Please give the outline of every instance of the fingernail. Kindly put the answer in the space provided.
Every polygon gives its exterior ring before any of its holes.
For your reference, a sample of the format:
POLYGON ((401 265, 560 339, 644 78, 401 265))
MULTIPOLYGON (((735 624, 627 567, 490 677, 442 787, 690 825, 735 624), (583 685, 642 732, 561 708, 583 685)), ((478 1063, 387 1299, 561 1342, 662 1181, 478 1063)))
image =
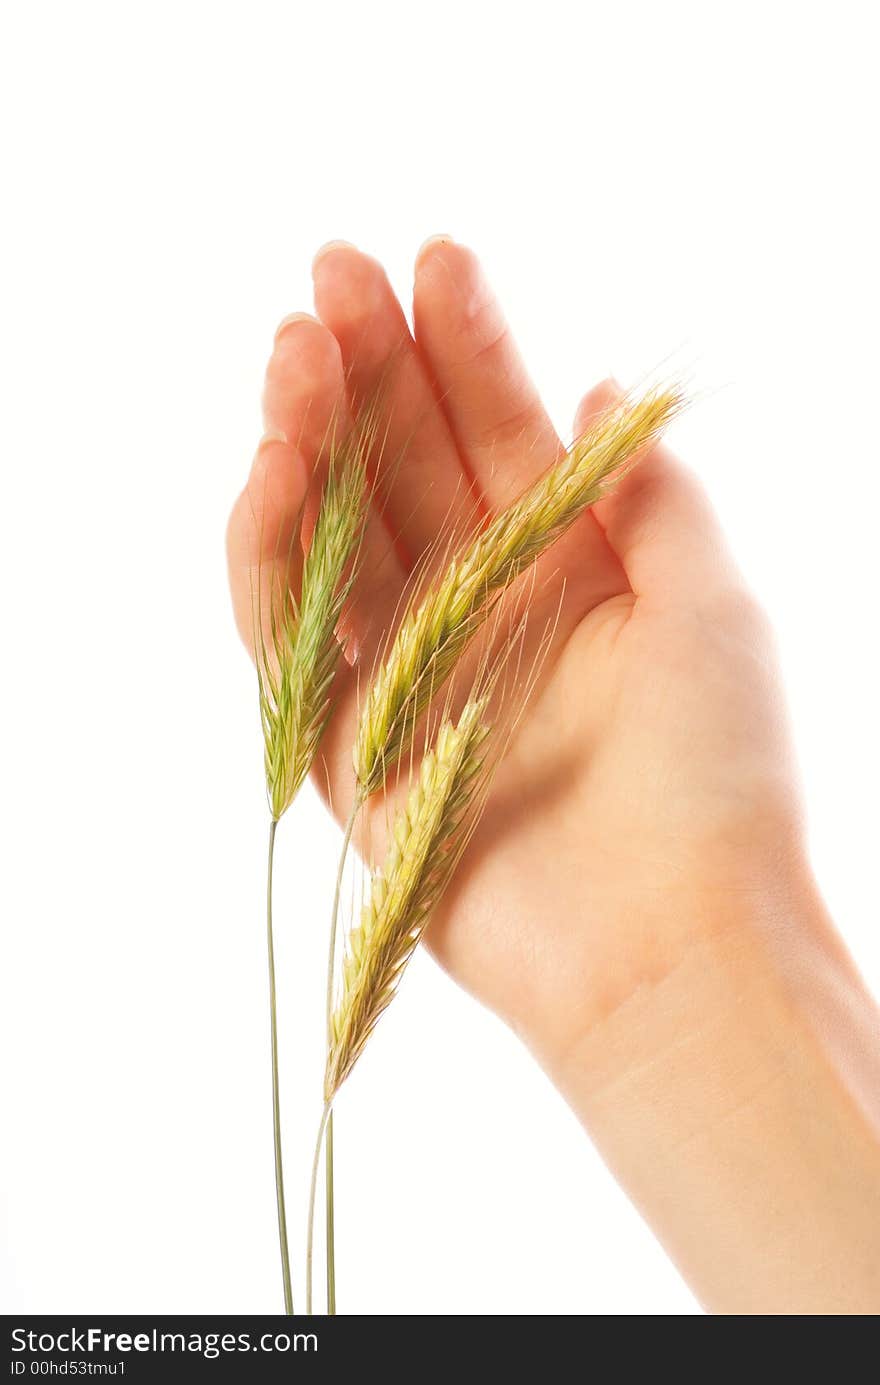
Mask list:
POLYGON ((446 233, 439 233, 431 236, 424 241, 420 247, 416 257, 416 268, 420 264, 423 259, 434 246, 454 243, 452 236, 446 233))
POLYGON ((356 666, 360 657, 360 644, 353 634, 350 632, 345 635, 342 644, 342 650, 343 656, 347 664, 352 668, 356 666))
POLYGON ((284 317, 279 324, 275 332, 274 338, 274 342, 277 343, 281 335, 285 332, 287 328, 297 323, 314 321, 310 314, 303 312, 294 312, 284 317))
POLYGON ((318 249, 313 259, 312 265, 313 271, 317 268, 319 262, 334 251, 342 249, 355 250, 356 248, 352 243, 341 239, 337 239, 328 241, 318 249))
POLYGON ((264 432, 257 446, 252 463, 252 473, 265 459, 264 454, 268 448, 274 444, 287 444, 288 438, 282 430, 269 428, 264 432))

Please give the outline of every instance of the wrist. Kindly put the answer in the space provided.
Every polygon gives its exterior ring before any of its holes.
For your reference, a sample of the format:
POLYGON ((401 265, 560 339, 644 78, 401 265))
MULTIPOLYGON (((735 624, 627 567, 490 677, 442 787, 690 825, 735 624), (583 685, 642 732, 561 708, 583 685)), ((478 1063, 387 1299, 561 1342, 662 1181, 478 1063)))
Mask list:
POLYGON ((873 1005, 831 924, 806 868, 780 886, 739 897, 712 929, 697 930, 690 944, 656 984, 641 988, 564 1050, 544 1055, 545 1065, 607 1160, 706 1306, 719 1312, 875 1312, 880 1310, 880 1029, 873 1005))

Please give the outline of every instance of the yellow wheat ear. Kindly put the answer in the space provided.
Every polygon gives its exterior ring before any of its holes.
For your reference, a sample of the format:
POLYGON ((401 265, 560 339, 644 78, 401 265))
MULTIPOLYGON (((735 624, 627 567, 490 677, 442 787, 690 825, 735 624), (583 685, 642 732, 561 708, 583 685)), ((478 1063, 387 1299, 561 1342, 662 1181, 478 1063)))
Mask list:
POLYGON ((657 389, 636 400, 625 400, 596 419, 561 459, 528 488, 518 500, 495 517, 467 548, 453 558, 436 586, 404 615, 386 658, 368 689, 359 723, 353 762, 362 799, 379 789, 402 752, 417 717, 449 675, 472 636, 483 623, 501 593, 588 508, 610 491, 638 455, 655 442, 685 402, 678 389, 657 389))
POLYGON ((407 800, 395 818, 385 862, 373 879, 360 922, 349 935, 338 1004, 333 1012, 325 1079, 325 1099, 328 1104, 351 1072, 377 1022, 391 1000, 399 980, 453 872, 468 837, 486 771, 485 744, 489 729, 484 719, 489 694, 467 702, 456 724, 447 719, 440 727, 434 747, 427 751, 407 800))

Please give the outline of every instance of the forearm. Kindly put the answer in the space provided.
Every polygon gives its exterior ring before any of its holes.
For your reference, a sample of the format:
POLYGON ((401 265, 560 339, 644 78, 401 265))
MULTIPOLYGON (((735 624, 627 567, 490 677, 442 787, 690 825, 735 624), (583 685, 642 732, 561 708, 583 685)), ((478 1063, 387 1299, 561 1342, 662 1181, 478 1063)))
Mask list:
POLYGON ((830 928, 816 893, 807 881, 773 909, 755 917, 754 905, 694 946, 660 982, 634 996, 548 1067, 609 1164, 707 1309, 718 1313, 863 1314, 880 1312, 880 1024, 878 1013, 830 928))

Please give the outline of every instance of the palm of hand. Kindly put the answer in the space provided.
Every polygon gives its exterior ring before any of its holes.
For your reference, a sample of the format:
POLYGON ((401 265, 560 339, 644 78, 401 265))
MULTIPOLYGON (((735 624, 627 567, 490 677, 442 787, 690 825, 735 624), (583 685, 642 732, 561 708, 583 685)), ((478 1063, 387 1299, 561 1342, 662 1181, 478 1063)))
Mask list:
MULTIPOLYGON (((557 1051, 679 962, 690 945, 724 923, 724 893, 748 889, 768 840, 779 852, 796 851, 798 830, 786 733, 778 702, 770 641, 725 552, 713 517, 695 481, 660 447, 610 498, 585 517, 536 565, 533 640, 552 622, 555 634, 537 687, 500 768, 485 815, 427 941, 455 978, 510 1022, 557 1051)), ((233 599, 242 634, 250 641, 252 571, 265 568, 296 521, 329 418, 383 382, 390 450, 407 443, 389 499, 368 520, 362 568, 345 623, 361 667, 369 670, 398 608, 407 575, 453 512, 467 525, 510 501, 553 460, 560 446, 471 253, 450 242, 432 242, 417 261, 414 343, 381 267, 348 246, 333 246, 315 262, 316 302, 323 323, 301 316, 282 326, 268 370, 263 404, 268 433, 229 524, 229 551, 233 599)), ((357 715, 357 666, 338 676, 336 708, 316 774, 343 818, 354 792, 350 753, 357 715)), ((578 427, 614 389, 606 384, 587 397, 579 409, 578 427)))

